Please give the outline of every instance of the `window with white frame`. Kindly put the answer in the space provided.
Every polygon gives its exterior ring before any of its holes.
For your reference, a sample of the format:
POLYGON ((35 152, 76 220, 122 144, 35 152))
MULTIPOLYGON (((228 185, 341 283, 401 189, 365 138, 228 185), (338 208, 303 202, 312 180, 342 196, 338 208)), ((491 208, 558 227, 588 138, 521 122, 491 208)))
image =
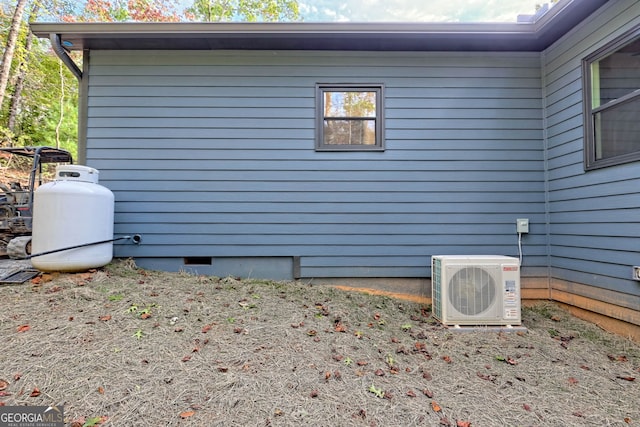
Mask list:
POLYGON ((595 169, 640 160, 640 26, 624 34, 584 59, 583 63, 585 138, 585 169, 595 169))
POLYGON ((317 116, 316 125, 316 149, 328 151, 357 150, 383 150, 383 109, 382 105, 383 89, 382 85, 355 85, 317 84, 316 89, 316 112, 317 116))

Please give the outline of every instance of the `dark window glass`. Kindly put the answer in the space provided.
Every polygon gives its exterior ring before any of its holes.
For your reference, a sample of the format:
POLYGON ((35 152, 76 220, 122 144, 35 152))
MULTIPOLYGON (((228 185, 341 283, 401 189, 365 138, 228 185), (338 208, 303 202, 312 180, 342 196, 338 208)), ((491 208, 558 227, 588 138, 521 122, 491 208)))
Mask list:
POLYGON ((583 63, 585 106, 585 169, 593 169, 640 160, 640 28, 636 28, 613 41, 585 59, 583 63))
POLYGON ((329 86, 317 85, 318 134, 316 146, 318 150, 378 150, 383 148, 382 127, 382 86, 329 86))

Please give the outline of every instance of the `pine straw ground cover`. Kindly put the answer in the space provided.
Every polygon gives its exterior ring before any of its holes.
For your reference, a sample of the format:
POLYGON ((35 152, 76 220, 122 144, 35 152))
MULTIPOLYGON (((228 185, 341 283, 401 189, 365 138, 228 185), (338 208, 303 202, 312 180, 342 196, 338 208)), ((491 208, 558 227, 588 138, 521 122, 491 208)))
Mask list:
POLYGON ((116 262, 94 273, 46 275, 37 283, 0 287, 0 405, 63 405, 70 426, 420 426, 571 426, 640 425, 640 347, 573 317, 548 303, 522 310, 527 333, 451 332, 432 320, 428 308, 415 303, 300 283, 247 281, 145 271, 128 262, 116 262))

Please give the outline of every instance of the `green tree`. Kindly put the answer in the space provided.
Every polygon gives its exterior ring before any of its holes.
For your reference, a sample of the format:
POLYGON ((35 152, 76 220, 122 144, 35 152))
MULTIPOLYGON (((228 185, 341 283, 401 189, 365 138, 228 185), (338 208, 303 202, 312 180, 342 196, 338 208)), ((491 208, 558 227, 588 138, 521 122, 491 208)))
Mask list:
MULTIPOLYGON (((77 129, 77 82, 68 70, 63 66, 50 48, 48 41, 36 39, 30 33, 25 19, 21 19, 19 24, 13 58, 9 68, 9 75, 5 97, 8 102, 3 103, 0 113, 0 135, 3 145, 45 145, 60 146, 76 152, 77 129)), ((24 6, 30 8, 29 19, 33 19, 39 8, 44 8, 50 16, 59 7, 69 6, 58 0, 34 0, 24 6)), ((9 24, 15 14, 14 10, 2 9, 0 16, 0 25, 5 29, 10 28, 9 24)), ((0 41, 5 44, 9 36, 9 31, 0 32, 0 41)))
POLYGON ((185 11, 185 17, 189 20, 195 21, 216 22, 243 21, 250 22, 272 22, 297 21, 301 19, 297 0, 195 0, 192 6, 185 11))
POLYGON ((122 22, 126 21, 149 22, 175 22, 181 20, 177 10, 177 4, 175 0, 87 0, 79 12, 72 12, 63 16, 61 19, 67 22, 122 22))
POLYGON ((5 46, 0 67, 0 106, 2 105, 4 100, 16 46, 18 42, 19 33, 21 28, 22 18, 25 8, 27 4, 27 0, 18 0, 12 16, 9 28, 9 31, 5 41, 5 46))
MULTIPOLYGON (((15 131, 17 116, 21 108, 22 100, 22 92, 24 87, 24 83, 27 76, 28 66, 28 62, 26 54, 31 51, 34 37, 32 33, 29 31, 25 38, 24 47, 24 53, 20 57, 19 64, 17 68, 13 93, 10 104, 8 115, 8 128, 11 132, 15 131)), ((36 2, 32 6, 29 16, 30 20, 36 20, 40 4, 36 2)))

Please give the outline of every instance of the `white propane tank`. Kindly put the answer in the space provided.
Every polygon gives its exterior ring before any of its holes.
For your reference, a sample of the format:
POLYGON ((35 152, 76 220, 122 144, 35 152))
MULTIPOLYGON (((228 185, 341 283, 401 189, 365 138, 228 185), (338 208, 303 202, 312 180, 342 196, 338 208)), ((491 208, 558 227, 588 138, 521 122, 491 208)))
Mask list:
MULTIPOLYGON (((98 170, 86 166, 76 165, 57 165, 55 181, 44 184, 34 192, 34 199, 31 254, 36 254, 113 239, 114 197, 110 190, 98 184, 98 170)), ((109 242, 32 257, 31 262, 34 267, 42 271, 76 272, 107 265, 113 258, 113 243, 109 242)))

